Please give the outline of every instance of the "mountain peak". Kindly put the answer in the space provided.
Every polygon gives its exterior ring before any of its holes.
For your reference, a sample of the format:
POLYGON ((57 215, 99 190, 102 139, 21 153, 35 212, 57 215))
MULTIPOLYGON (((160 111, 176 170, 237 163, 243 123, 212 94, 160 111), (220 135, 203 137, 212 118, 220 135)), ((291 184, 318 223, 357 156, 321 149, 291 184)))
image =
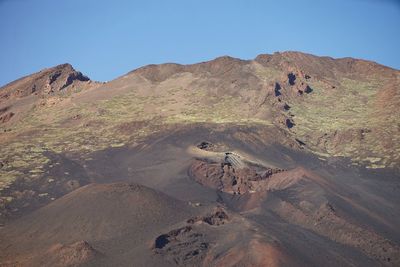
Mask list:
MULTIPOLYGON (((5 123, 11 121, 16 121, 24 116, 20 115, 28 110, 39 102, 39 100, 47 97, 56 96, 68 92, 81 90, 98 85, 98 83, 94 83, 86 76, 80 72, 75 70, 72 65, 68 63, 64 63, 50 68, 47 68, 33 74, 23 77, 0 88, 0 123, 5 123), (19 102, 24 103, 22 106, 19 102)), ((40 101, 40 103, 46 103, 41 101, 40 101)))
POLYGON ((68 63, 64 63, 53 67, 44 69, 31 75, 29 75, 10 83, 0 88, 0 101, 6 99, 16 99, 32 95, 40 95, 53 94, 62 90, 72 85, 76 85, 81 82, 90 82, 89 78, 80 72, 75 70, 72 65, 68 63))

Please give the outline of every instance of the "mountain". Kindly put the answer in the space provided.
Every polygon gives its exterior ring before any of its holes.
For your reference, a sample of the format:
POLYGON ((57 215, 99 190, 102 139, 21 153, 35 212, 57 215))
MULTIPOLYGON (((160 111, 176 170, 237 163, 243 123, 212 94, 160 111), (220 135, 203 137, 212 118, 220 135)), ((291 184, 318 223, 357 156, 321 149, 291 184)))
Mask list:
POLYGON ((243 60, 225 56, 206 62, 189 65, 172 64, 150 65, 135 70, 106 83, 92 81, 67 63, 47 69, 0 87, 0 238, 4 240, 0 256, 0 265, 42 266, 101 265, 133 265, 172 266, 373 266, 380 265, 395 266, 400 264, 400 211, 398 207, 400 184, 400 71, 368 61, 350 58, 336 59, 295 52, 258 55, 254 60, 243 60))

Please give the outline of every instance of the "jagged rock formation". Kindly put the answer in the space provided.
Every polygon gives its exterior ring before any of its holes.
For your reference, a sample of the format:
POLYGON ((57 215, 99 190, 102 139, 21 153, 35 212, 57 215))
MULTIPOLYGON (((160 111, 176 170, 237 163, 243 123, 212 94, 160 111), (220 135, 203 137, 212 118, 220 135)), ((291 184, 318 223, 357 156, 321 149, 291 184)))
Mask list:
POLYGON ((273 175, 284 171, 285 170, 274 168, 261 168, 263 167, 254 168, 244 167, 240 168, 232 166, 230 163, 213 163, 197 160, 190 167, 189 173, 198 183, 225 192, 239 195, 262 190, 262 184, 266 185, 265 181, 273 175))
POLYGON ((36 105, 44 106, 50 103, 53 105, 61 100, 58 98, 78 91, 84 90, 98 86, 100 83, 94 82, 80 72, 75 70, 70 64, 63 64, 50 68, 46 69, 31 75, 22 78, 8 84, 0 88, 0 123, 4 123, 8 122, 14 117, 14 123, 26 116, 31 110, 36 105))
POLYGON ((52 68, 45 69, 39 72, 12 82, 0 88, 0 99, 4 102, 5 100, 22 98, 31 95, 37 95, 41 96, 59 93, 70 86, 73 87, 84 86, 85 83, 89 83, 90 79, 82 74, 81 72, 77 71, 69 64, 63 64, 52 68))

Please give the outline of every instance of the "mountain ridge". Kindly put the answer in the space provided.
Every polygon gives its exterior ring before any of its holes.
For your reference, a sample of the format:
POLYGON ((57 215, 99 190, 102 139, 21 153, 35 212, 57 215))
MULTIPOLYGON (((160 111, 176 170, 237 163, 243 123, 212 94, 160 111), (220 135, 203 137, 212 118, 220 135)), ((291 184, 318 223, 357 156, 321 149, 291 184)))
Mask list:
MULTIPOLYGON (((400 71, 393 67, 387 66, 383 64, 376 61, 352 57, 351 56, 341 57, 322 56, 304 52, 292 50, 286 51, 278 51, 271 54, 265 53, 258 54, 257 56, 252 59, 243 59, 229 55, 219 56, 213 59, 203 61, 195 63, 187 64, 170 62, 162 63, 153 63, 136 68, 129 71, 121 75, 116 77, 109 81, 114 80, 140 69, 148 67, 162 65, 166 65, 170 64, 180 66, 188 66, 201 64, 216 60, 220 58, 228 58, 235 59, 243 61, 257 61, 257 59, 265 58, 265 57, 269 58, 274 55, 297 55, 310 56, 316 58, 333 60, 338 61, 360 61, 371 64, 375 64, 395 71, 400 71)), ((10 85, 15 82, 19 81, 34 74, 42 72, 46 70, 55 68, 60 67, 68 66, 74 68, 73 63, 69 62, 65 62, 54 66, 45 68, 31 74, 25 75, 17 79, 6 83, 0 86, 0 90, 10 85)), ((106 81, 98 81, 97 82, 103 83, 106 81)))

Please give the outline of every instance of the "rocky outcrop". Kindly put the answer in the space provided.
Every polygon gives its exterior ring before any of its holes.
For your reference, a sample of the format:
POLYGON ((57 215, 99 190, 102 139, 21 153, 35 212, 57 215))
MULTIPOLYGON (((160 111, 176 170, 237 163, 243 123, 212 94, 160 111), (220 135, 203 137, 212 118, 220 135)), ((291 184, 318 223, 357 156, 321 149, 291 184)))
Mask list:
POLYGON ((172 230, 155 238, 152 248, 155 254, 161 256, 168 261, 179 266, 199 266, 205 259, 212 246, 212 237, 209 236, 210 227, 219 227, 227 223, 229 218, 227 213, 222 207, 216 207, 213 211, 204 215, 188 219, 185 226, 172 230), (199 224, 205 224, 205 228, 199 227, 199 224))
POLYGON ((249 167, 237 168, 228 163, 212 163, 201 160, 195 160, 189 170, 190 176, 197 182, 201 184, 218 190, 224 192, 236 195, 239 195, 254 192, 260 190, 260 185, 271 176, 284 171, 285 170, 274 168, 253 168, 249 167))
POLYGON ((212 212, 203 216, 199 217, 195 217, 188 220, 186 221, 190 224, 205 223, 209 225, 213 225, 218 226, 224 224, 229 221, 229 217, 226 211, 219 207, 212 212))
POLYGON ((96 87, 100 85, 101 83, 91 81, 88 77, 77 71, 69 64, 64 64, 49 68, 25 77, 10 83, 0 88, 0 124, 9 122, 7 125, 13 124, 26 117, 36 107, 44 108, 53 106, 62 101, 64 95, 96 87))
POLYGON ((63 64, 55 67, 46 69, 8 84, 0 88, 0 99, 6 100, 9 99, 17 99, 33 95, 43 96, 51 94, 55 94, 69 87, 85 87, 92 82, 88 77, 77 71, 69 64, 63 64))
POLYGON ((196 262, 200 261, 205 257, 206 253, 210 246, 210 245, 205 239, 205 235, 197 231, 191 226, 187 226, 172 230, 166 234, 163 234, 157 237, 154 242, 154 252, 159 255, 163 256, 167 261, 174 263, 179 266, 183 266, 192 265, 196 262))

